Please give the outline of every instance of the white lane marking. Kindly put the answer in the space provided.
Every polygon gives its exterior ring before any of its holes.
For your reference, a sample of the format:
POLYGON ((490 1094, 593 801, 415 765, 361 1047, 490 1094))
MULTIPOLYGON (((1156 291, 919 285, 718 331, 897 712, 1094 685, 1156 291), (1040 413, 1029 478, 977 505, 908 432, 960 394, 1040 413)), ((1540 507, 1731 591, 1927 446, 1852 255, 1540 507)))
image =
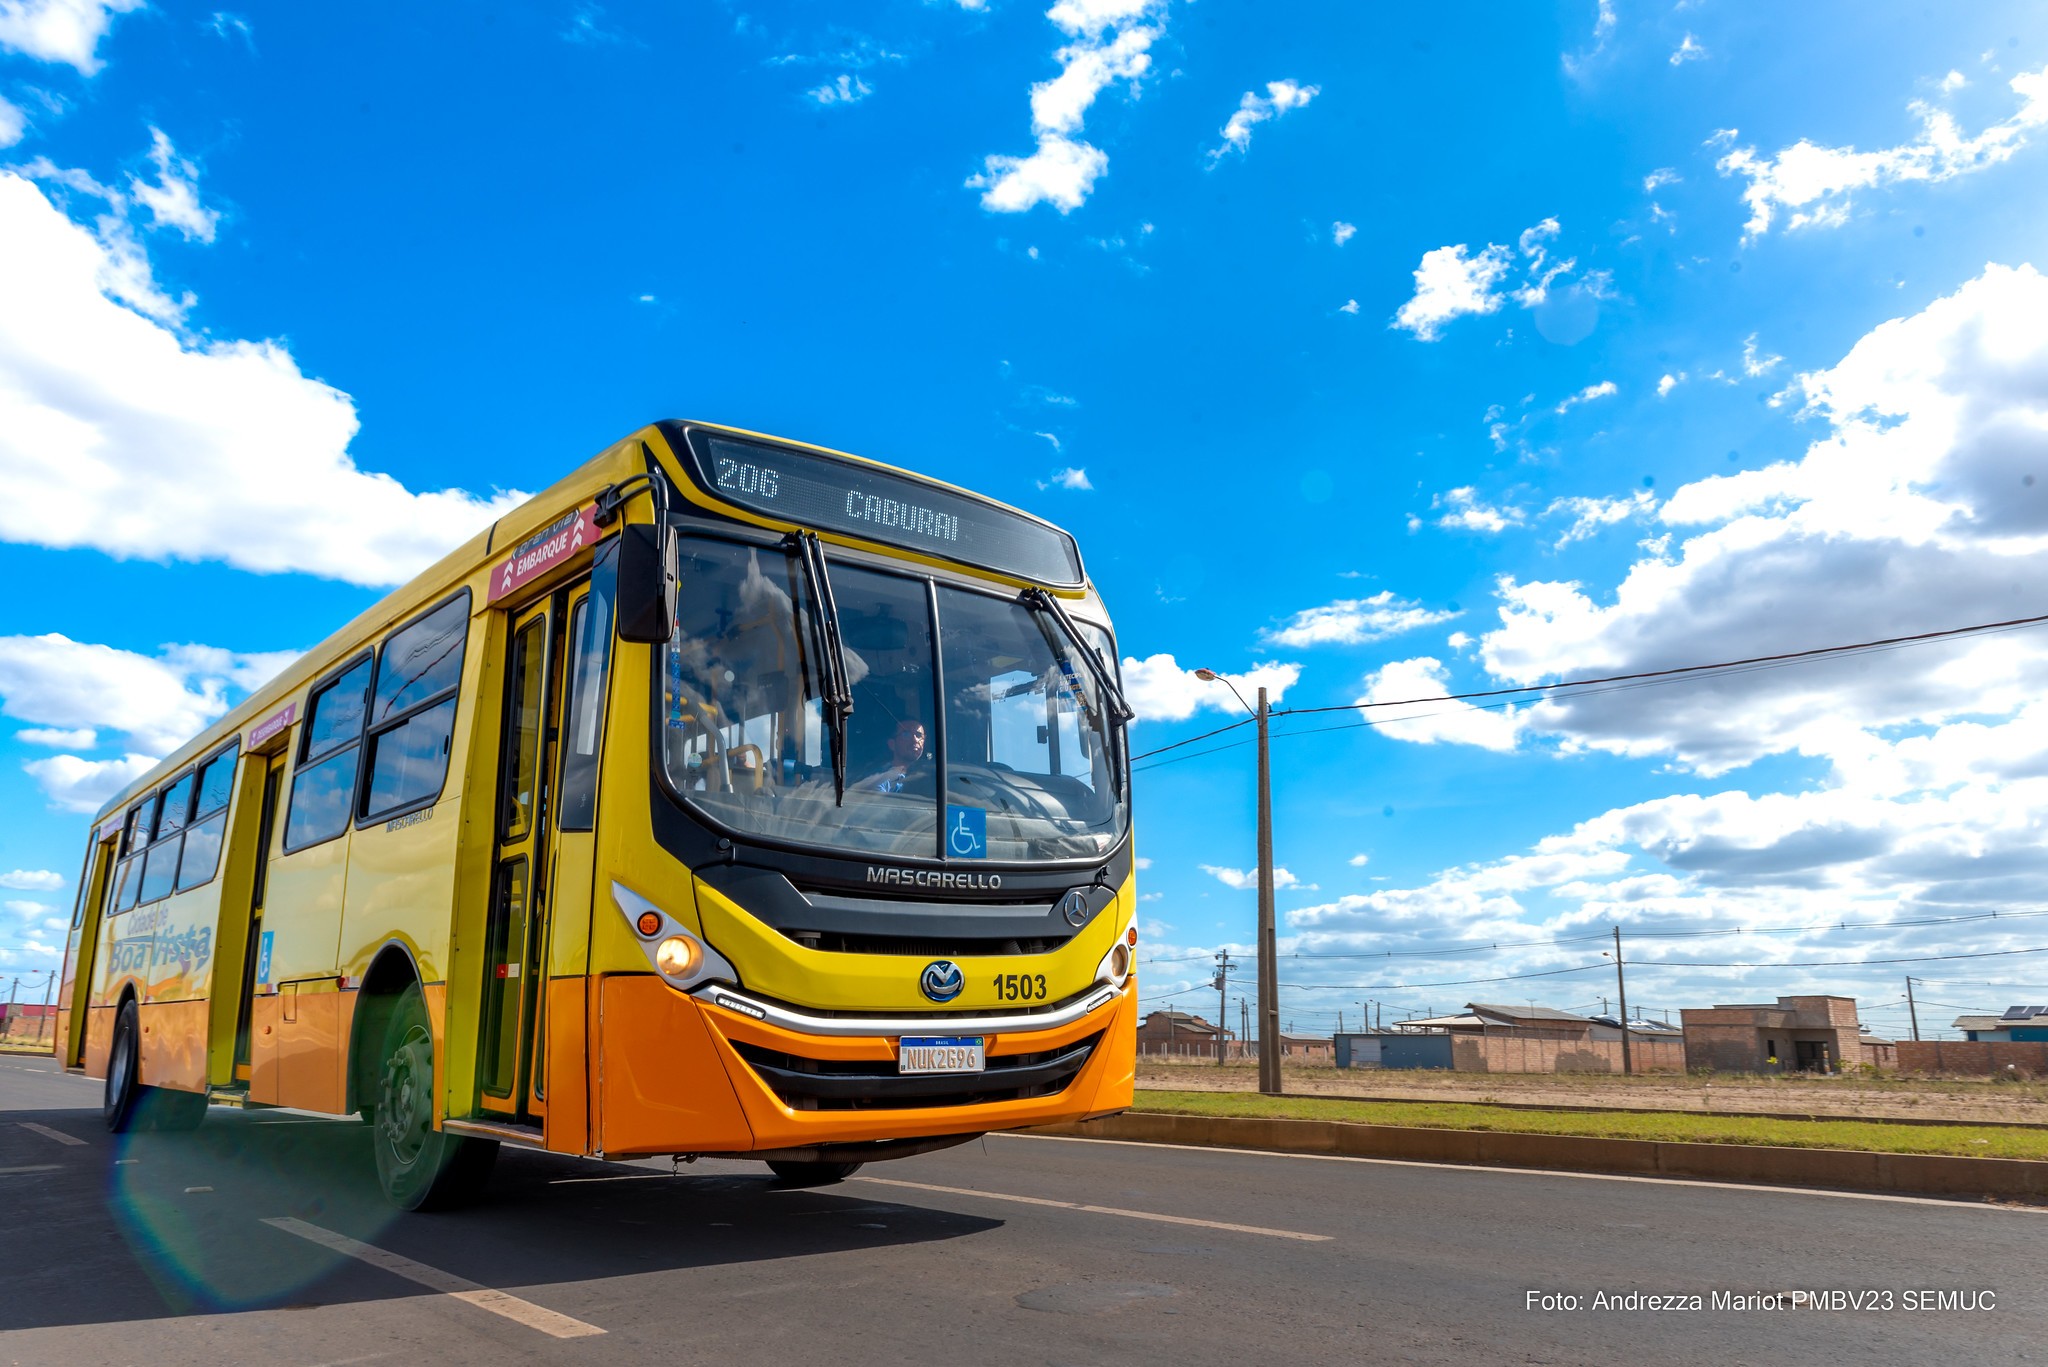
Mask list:
POLYGON ((1429 1168, 1455 1172, 1475 1172, 1530 1177, 1663 1185, 1759 1193, 1776 1196, 1801 1195, 1841 1199, 1926 1205, 1952 1209, 1986 1210, 2048 1215, 2048 1207, 1997 1204, 1965 1197, 1950 1198, 1862 1192, 1684 1178, 1578 1172, 1550 1169, 1522 1168, 1342 1155, 1293 1153, 1214 1146, 1112 1140, 1073 1136, 991 1133, 988 1138, 1034 1140, 1209 1153, 1228 1153, 1271 1159, 1324 1161, 1410 1168, 1429 1168))
POLYGON ((606 1330, 537 1305, 502 1291, 496 1290, 292 1217, 265 1218, 266 1224, 375 1266, 421 1285, 560 1339, 606 1334, 606 1330))
POLYGON ((58 1170, 59 1165, 51 1164, 31 1165, 7 1167, 0 1167, 0 1175, 32 1173, 58 1170))
POLYGON ((856 1176, 853 1180, 931 1192, 1079 1211, 1308 1242, 1330 1241, 1333 1236, 1284 1230, 1050 1199, 867 1176, 856 1176))
POLYGON ((17 1122, 21 1127, 66 1145, 71 1146, 85 1146, 87 1141, 80 1139, 56 1129, 32 1122, 17 1122))

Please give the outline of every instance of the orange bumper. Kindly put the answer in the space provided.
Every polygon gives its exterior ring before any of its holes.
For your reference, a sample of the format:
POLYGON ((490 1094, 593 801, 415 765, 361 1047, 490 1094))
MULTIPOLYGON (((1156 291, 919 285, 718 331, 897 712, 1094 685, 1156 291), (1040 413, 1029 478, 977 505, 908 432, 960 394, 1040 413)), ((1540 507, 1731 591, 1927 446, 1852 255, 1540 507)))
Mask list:
MULTIPOLYGON (((969 1103, 816 1109, 788 1103, 740 1051, 746 1049, 825 1063, 874 1063, 879 1071, 894 1067, 900 1035, 826 1036, 795 1031, 685 996, 649 974, 606 977, 602 989, 601 1149, 608 1155, 677 1152, 744 1152, 1010 1129, 1118 1110, 1131 1105, 1135 1064, 1136 982, 1132 978, 1116 1001, 1058 1028, 983 1036, 992 1072, 1004 1059, 1060 1052, 1099 1035, 1085 1062, 1063 1087, 1048 1095, 969 1103)), ((966 1023, 938 1020, 908 1033, 944 1033, 966 1023)))

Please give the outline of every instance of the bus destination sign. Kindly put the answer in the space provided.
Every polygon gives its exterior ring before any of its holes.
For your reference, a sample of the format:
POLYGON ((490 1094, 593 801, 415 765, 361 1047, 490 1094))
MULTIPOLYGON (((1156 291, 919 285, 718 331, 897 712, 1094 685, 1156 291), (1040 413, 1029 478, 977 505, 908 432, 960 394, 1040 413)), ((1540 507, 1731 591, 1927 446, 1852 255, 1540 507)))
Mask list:
POLYGON ((1041 583, 1066 586, 1082 583, 1079 558, 1071 537, 1057 528, 989 503, 883 470, 821 455, 710 435, 693 431, 692 453, 707 489, 732 503, 794 524, 839 532, 1005 572, 1041 583))

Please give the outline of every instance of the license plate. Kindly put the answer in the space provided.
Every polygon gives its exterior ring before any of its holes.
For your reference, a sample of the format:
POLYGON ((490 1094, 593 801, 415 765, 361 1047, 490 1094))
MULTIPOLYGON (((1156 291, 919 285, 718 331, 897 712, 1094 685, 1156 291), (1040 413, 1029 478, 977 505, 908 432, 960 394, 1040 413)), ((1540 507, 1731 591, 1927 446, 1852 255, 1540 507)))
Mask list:
POLYGON ((899 1073, 904 1074, 979 1073, 985 1070, 984 1037, 902 1037, 899 1055, 899 1073))

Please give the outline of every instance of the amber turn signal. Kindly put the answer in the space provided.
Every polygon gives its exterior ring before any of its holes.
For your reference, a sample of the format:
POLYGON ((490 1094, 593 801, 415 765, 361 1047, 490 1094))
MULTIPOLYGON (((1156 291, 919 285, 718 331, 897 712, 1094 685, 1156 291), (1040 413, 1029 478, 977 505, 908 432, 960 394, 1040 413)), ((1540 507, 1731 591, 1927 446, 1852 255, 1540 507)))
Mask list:
POLYGON ((1134 925, 1127 930, 1126 941, 1130 946, 1135 947, 1138 939, 1138 933, 1134 925))
POLYGON ((657 912, 650 910, 641 913, 636 922, 636 927, 640 935, 651 938, 660 931, 662 924, 662 919, 657 912))

